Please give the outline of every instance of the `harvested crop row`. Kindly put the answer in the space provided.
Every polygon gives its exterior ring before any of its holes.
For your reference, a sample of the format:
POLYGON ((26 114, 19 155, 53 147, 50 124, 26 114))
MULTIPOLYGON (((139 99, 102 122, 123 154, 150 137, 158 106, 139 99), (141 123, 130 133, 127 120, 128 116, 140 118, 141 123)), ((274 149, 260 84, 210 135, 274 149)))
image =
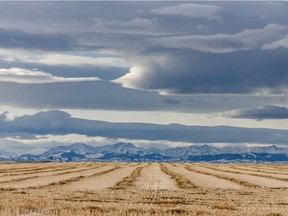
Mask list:
POLYGON ((125 188, 133 186, 134 181, 140 176, 142 169, 150 165, 151 164, 147 164, 147 165, 139 167, 138 167, 133 171, 131 175, 126 177, 116 184, 112 189, 125 189, 125 188))
MULTIPOLYGON (((170 175, 172 179, 174 179, 177 183, 178 186, 183 189, 188 189, 195 188, 198 187, 194 184, 192 182, 182 175, 180 175, 180 174, 173 171, 170 170, 172 169, 168 169, 164 164, 160 164, 161 168, 162 171, 168 175, 170 175)), ((171 168, 173 166, 169 167, 171 168)))
POLYGON ((62 165, 63 166, 68 166, 75 165, 78 163, 76 162, 72 162, 66 163, 64 164, 63 163, 59 162, 55 162, 49 163, 51 162, 44 162, 22 163, 18 162, 20 163, 12 163, 6 164, 8 163, 1 164, 0 162, 0 170, 3 169, 8 169, 12 171, 14 171, 24 169, 33 169, 53 167, 58 167, 62 165))
POLYGON ((288 164, 284 165, 283 164, 271 165, 272 164, 268 165, 260 165, 262 164, 258 165, 259 164, 255 165, 249 164, 249 166, 247 166, 247 168, 260 169, 268 171, 281 172, 288 173, 287 171, 288 169, 288 164))
POLYGON ((255 176, 269 178, 284 181, 288 181, 288 175, 276 174, 268 174, 256 172, 257 171, 251 172, 253 171, 236 170, 235 169, 224 166, 219 167, 219 166, 216 167, 212 165, 202 165, 200 166, 204 167, 218 171, 223 171, 228 173, 239 174, 245 174, 255 176))
MULTIPOLYGON (((58 182, 54 182, 48 185, 49 186, 57 186, 64 185, 78 181, 82 180, 82 179, 91 177, 100 176, 113 171, 121 168, 119 167, 121 166, 115 166, 109 169, 107 169, 107 166, 104 171, 99 171, 100 169, 98 171, 98 172, 88 176, 82 175, 76 177, 70 178, 66 180, 62 180, 58 182)), ((38 188, 42 188, 47 186, 43 186, 42 187, 38 187, 38 188)))
POLYGON ((44 176, 31 179, 8 183, 0 183, 0 188, 21 188, 34 187, 45 186, 61 181, 65 181, 72 178, 76 178, 80 176, 91 176, 97 173, 105 171, 111 169, 111 166, 101 166, 103 167, 98 167, 84 171, 80 171, 78 172, 61 175, 53 176, 44 176))
POLYGON ((120 181, 124 178, 130 175, 133 171, 137 169, 137 167, 132 167, 126 166, 128 167, 122 166, 118 166, 114 168, 116 169, 111 169, 104 173, 99 173, 92 176, 89 176, 85 178, 83 178, 78 181, 73 182, 62 186, 57 188, 62 190, 77 191, 98 191, 113 187, 120 181))
POLYGON ((214 175, 218 177, 226 178, 230 180, 235 182, 239 181, 239 184, 255 187, 259 186, 260 187, 264 187, 277 188, 281 187, 286 188, 288 187, 288 182, 281 181, 268 178, 255 176, 244 174, 235 174, 222 171, 219 171, 208 168, 203 167, 197 164, 198 165, 190 165, 189 167, 193 169, 192 171, 198 171, 214 175))
MULTIPOLYGON (((236 170, 250 171, 263 173, 270 174, 280 174, 287 175, 288 178, 288 172, 274 170, 268 169, 264 169, 264 168, 260 166, 258 168, 248 167, 244 166, 246 167, 244 167, 240 165, 236 165, 232 166, 227 166, 230 168, 236 170)), ((287 168, 288 170, 288 167, 287 168)))
POLYGON ((134 189, 137 190, 175 190, 177 189, 177 185, 175 181, 168 175, 162 171, 160 165, 157 163, 152 163, 151 165, 146 167, 141 171, 141 175, 138 177, 134 183, 134 189))
POLYGON ((232 182, 228 180, 222 179, 215 176, 204 174, 194 172, 190 170, 190 171, 186 169, 182 166, 176 167, 174 167, 169 164, 165 165, 173 172, 185 177, 195 185, 197 185, 204 188, 212 188, 231 189, 239 189, 243 188, 242 186, 236 183, 232 182))
POLYGON ((28 170, 24 171, 16 172, 1 174, 0 177, 5 176, 17 176, 22 175, 33 174, 38 173, 36 174, 43 173, 47 173, 53 171, 62 171, 71 170, 82 167, 86 167, 85 168, 93 166, 93 164, 88 165, 84 164, 74 164, 76 165, 64 166, 50 166, 46 168, 39 168, 27 171, 28 170))
POLYGON ((57 176, 66 174, 79 172, 89 170, 91 170, 99 167, 98 163, 95 167, 95 164, 94 167, 83 168, 83 167, 78 168, 76 167, 72 172, 71 170, 69 171, 63 172, 63 170, 61 171, 53 171, 40 173, 28 174, 13 176, 6 176, 0 177, 0 184, 10 182, 16 181, 18 182, 24 180, 33 179, 46 176, 57 176))
POLYGON ((197 169, 196 169, 190 165, 186 165, 185 168, 186 169, 189 171, 201 174, 217 177, 217 178, 227 180, 238 184, 246 187, 259 187, 258 185, 252 184, 246 181, 245 181, 231 177, 226 177, 228 176, 212 173, 210 172, 197 169))

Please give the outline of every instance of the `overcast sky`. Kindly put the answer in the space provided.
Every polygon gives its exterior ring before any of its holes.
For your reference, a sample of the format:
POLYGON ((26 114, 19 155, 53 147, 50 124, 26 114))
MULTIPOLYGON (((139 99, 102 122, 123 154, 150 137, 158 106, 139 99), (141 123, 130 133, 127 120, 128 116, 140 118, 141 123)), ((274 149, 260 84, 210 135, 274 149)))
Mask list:
MULTIPOLYGON (((177 1, 163 2, 137 2, 0 2, 0 92, 1 132, 0 149, 18 153, 41 152, 53 145, 80 142, 110 144, 121 139, 132 140, 140 145, 155 146, 172 146, 201 143, 252 144, 275 144, 288 145, 288 60, 288 2, 220 2, 216 1, 186 2, 177 1), (134 122, 159 124, 155 130, 163 130, 161 125, 174 123, 192 126, 204 126, 202 133, 215 129, 207 126, 233 126, 233 133, 230 137, 231 128, 225 127, 221 129, 222 140, 212 135, 210 139, 193 139, 187 135, 187 139, 177 140, 177 129, 173 139, 163 132, 156 140, 154 136, 136 136, 131 134, 105 133, 89 132, 88 128, 77 125, 87 120, 94 121, 92 125, 98 125, 99 120, 107 122, 134 122), (271 129, 272 138, 264 136, 259 140, 252 136, 255 129, 271 129), (35 120, 44 116, 55 119, 48 121, 55 126, 38 125, 35 120), (71 119, 76 125, 73 131, 69 125, 71 119), (246 139, 239 139, 244 130, 246 139), (23 117, 25 121, 17 121, 23 117)), ((123 124, 129 131, 131 124, 123 124)))

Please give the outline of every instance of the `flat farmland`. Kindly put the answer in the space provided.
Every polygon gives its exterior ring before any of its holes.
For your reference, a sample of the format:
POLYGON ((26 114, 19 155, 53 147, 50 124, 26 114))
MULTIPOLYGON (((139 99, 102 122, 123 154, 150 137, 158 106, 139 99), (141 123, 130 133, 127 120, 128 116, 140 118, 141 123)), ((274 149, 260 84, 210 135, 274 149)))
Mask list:
POLYGON ((283 216, 288 215, 288 164, 219 164, 197 163, 107 163, 103 162, 95 163, 76 163, 0 163, 0 216, 22 215, 30 216, 53 215, 76 215, 159 215, 250 215, 283 216))

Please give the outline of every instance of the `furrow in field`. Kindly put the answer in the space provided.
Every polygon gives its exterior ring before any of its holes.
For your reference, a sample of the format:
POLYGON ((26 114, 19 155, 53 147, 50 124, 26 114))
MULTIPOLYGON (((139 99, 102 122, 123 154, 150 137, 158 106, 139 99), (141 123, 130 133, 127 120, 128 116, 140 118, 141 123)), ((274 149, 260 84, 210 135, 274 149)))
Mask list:
POLYGON ((224 177, 233 179, 233 181, 237 181, 237 180, 241 181, 246 182, 255 186, 265 187, 274 188, 287 188, 288 186, 288 182, 278 180, 269 178, 263 177, 254 176, 245 174, 239 174, 229 173, 224 171, 220 171, 205 167, 201 166, 198 164, 194 164, 189 166, 194 170, 202 172, 206 172, 211 174, 224 177))
POLYGON ((133 167, 137 165, 137 168, 130 174, 132 175, 127 176, 120 181, 112 188, 110 189, 125 189, 129 187, 132 187, 134 182, 135 182, 137 178, 141 175, 141 170, 142 172, 143 168, 148 166, 151 164, 142 164, 142 166, 139 166, 139 164, 135 164, 132 166, 129 167, 133 167))
POLYGON ((27 180, 41 177, 50 176, 61 175, 65 174, 81 172, 82 171, 91 170, 98 167, 99 165, 94 166, 90 167, 90 165, 88 168, 82 167, 77 167, 72 170, 65 171, 65 170, 45 172, 41 173, 42 172, 38 173, 28 174, 13 176, 4 176, 0 177, 0 183, 4 183, 16 181, 18 182, 23 180, 27 180))
POLYGON ((264 165, 260 164, 254 165, 251 164, 247 167, 257 169, 260 165, 261 169, 268 171, 279 172, 281 172, 288 173, 287 171, 288 169, 288 164, 281 164, 273 165, 273 167, 270 163, 269 165, 265 164, 266 165, 262 164, 264 165))
MULTIPOLYGON (((264 173, 271 174, 276 174, 287 175, 288 177, 288 172, 282 171, 284 170, 280 171, 275 169, 274 170, 268 169, 266 169, 262 166, 264 165, 259 165, 259 167, 250 167, 238 165, 230 165, 229 168, 231 168, 235 170, 239 170, 248 171, 264 173)), ((288 170, 288 167, 287 168, 288 170)))
MULTIPOLYGON (((17 163, 5 164, 5 168, 14 169, 16 170, 17 169, 33 168, 44 167, 54 166, 58 166, 62 164, 62 162, 34 162, 24 163, 21 162, 17 163)), ((70 162, 65 165, 73 164, 77 164, 74 162, 70 162)))
POLYGON ((244 187, 236 183, 232 182, 228 180, 218 178, 214 176, 208 175, 203 174, 190 171, 186 169, 184 168, 186 167, 180 166, 176 167, 169 164, 166 166, 172 171, 176 173, 184 176, 194 184, 205 188, 211 188, 230 189, 240 189, 244 187))
MULTIPOLYGON (((50 166, 46 166, 48 165, 44 163, 42 164, 35 164, 33 163, 29 165, 25 164, 24 164, 17 163, 9 166, 1 167, 0 172, 0 173, 7 172, 11 173, 12 172, 27 171, 32 170, 36 170, 43 169, 48 167, 50 166)), ((56 167, 55 165, 54 167, 56 167)))
MULTIPOLYGON (((229 167, 225 166, 217 166, 217 170, 218 169, 221 171, 225 171, 233 173, 235 173, 237 172, 241 174, 247 174, 252 175, 265 177, 270 178, 274 178, 280 180, 288 181, 288 174, 283 174, 272 172, 267 172, 259 170, 246 170, 234 168, 229 167)), ((210 166, 209 167, 210 169, 210 166)))
POLYGON ((182 175, 179 174, 172 171, 167 167, 167 162, 165 166, 162 162, 162 164, 160 164, 161 170, 165 173, 169 175, 172 179, 176 181, 178 187, 182 189, 189 189, 196 188, 198 187, 194 184, 188 179, 182 175))
POLYGON ((24 175, 44 173, 48 173, 52 171, 66 171, 73 170, 77 168, 84 167, 90 167, 94 165, 92 164, 88 165, 84 164, 74 164, 76 165, 71 165, 67 166, 63 165, 61 167, 61 165, 53 167, 51 166, 44 168, 39 168, 28 171, 12 172, 11 174, 11 172, 3 174, 0 174, 0 178, 4 176, 15 176, 24 175))
POLYGON ((223 171, 229 173, 240 174, 244 174, 261 177, 270 178, 279 180, 284 181, 288 181, 288 177, 287 175, 275 174, 267 174, 254 171, 254 172, 251 171, 235 170, 224 165, 209 165, 205 164, 207 165, 201 165, 201 166, 212 169, 218 171, 223 171))
POLYGON ((141 171, 141 175, 137 178, 134 184, 135 189, 155 190, 165 189, 170 190, 177 190, 177 185, 175 181, 168 175, 162 171, 160 166, 159 163, 152 163, 151 165, 146 167, 141 171))
MULTIPOLYGON (((233 168, 234 169, 238 169, 248 171, 256 171, 275 174, 288 174, 288 171, 283 170, 275 168, 269 167, 271 168, 266 168, 266 164, 256 164, 255 166, 251 164, 230 164, 228 165, 227 163, 227 167, 233 168)), ((288 166, 287 167, 288 169, 288 166)))
POLYGON ((38 166, 34 167, 32 163, 30 168, 29 168, 14 170, 7 170, 6 172, 2 172, 0 175, 0 177, 5 176, 13 176, 29 174, 41 173, 60 170, 70 169, 72 168, 83 167, 92 166, 90 165, 78 164, 72 163, 74 164, 67 164, 63 163, 56 166, 46 164, 48 165, 44 166, 38 166))
POLYGON ((85 177, 94 175, 97 173, 105 171, 110 169, 115 166, 108 165, 107 166, 95 167, 95 168, 83 171, 80 170, 77 172, 62 175, 50 176, 44 176, 31 179, 24 180, 15 182, 1 183, 0 184, 0 188, 21 188, 36 187, 45 186, 56 183, 61 181, 65 181, 71 179, 76 178, 80 176, 85 177))
POLYGON ((130 175, 135 170, 140 166, 144 166, 143 165, 133 166, 125 166, 121 165, 121 167, 118 166, 117 168, 106 173, 102 173, 99 175, 92 176, 85 178, 80 179, 76 181, 60 186, 56 187, 62 190, 77 191, 99 191, 103 190, 107 188, 111 188, 113 187, 124 178, 130 175))

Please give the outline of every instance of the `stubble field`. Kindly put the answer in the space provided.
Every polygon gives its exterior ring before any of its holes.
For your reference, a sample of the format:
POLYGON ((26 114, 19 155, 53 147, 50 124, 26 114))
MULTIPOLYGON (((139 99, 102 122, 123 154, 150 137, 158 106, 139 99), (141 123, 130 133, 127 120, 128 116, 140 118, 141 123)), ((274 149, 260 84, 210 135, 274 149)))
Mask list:
POLYGON ((50 215, 88 215, 192 215, 251 215, 255 216, 260 215, 273 216, 288 215, 288 165, 280 164, 216 164, 194 163, 120 163, 113 163, 0 163, 0 216, 23 215, 31 216, 50 215))

